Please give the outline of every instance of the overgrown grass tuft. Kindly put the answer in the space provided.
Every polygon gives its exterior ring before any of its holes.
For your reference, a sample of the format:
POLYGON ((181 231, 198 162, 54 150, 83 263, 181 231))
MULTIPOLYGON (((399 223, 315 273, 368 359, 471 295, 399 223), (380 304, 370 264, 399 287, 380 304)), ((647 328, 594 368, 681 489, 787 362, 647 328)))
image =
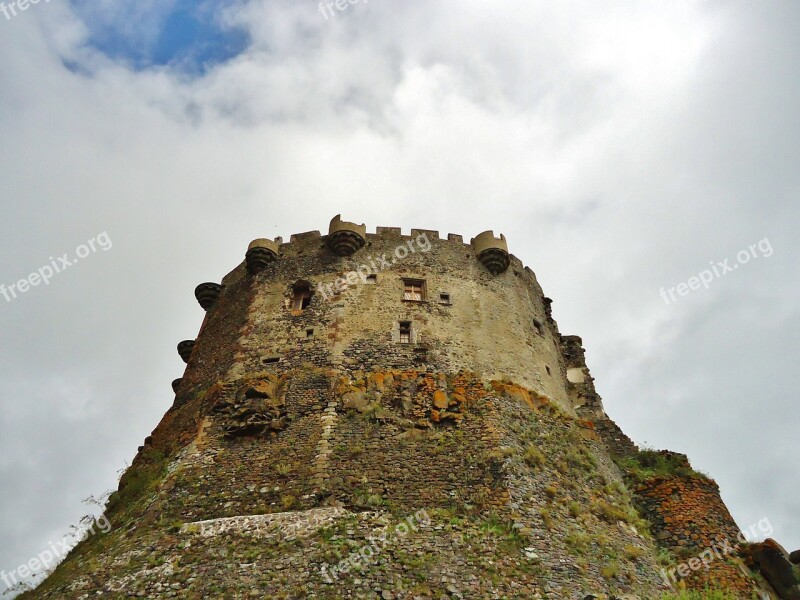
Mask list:
POLYGON ((662 595, 662 600, 737 600, 738 597, 727 592, 719 590, 691 591, 683 591, 662 595))
POLYGON ((707 478, 703 474, 692 469, 677 455, 670 453, 657 451, 652 449, 642 449, 634 456, 617 461, 618 465, 628 477, 636 481, 644 481, 656 477, 669 477, 673 476, 693 478, 707 478))

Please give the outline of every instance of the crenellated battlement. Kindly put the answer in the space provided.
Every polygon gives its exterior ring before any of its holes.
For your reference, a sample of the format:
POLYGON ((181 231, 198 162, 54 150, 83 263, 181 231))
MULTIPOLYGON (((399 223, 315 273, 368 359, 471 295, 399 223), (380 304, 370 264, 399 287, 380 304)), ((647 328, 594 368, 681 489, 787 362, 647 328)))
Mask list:
POLYGON ((447 241, 475 247, 479 253, 487 249, 496 247, 508 251, 506 239, 502 234, 496 239, 492 231, 486 231, 479 234, 468 242, 464 242, 465 237, 461 234, 449 233, 442 235, 438 230, 413 228, 404 233, 401 227, 383 226, 377 226, 372 230, 368 230, 366 224, 358 224, 341 220, 341 215, 337 215, 330 223, 328 234, 322 234, 320 230, 316 230, 290 234, 288 242, 284 242, 284 237, 276 237, 272 240, 264 239, 255 240, 253 244, 265 242, 276 245, 275 251, 277 252, 279 247, 285 247, 296 242, 305 242, 311 239, 319 239, 324 240, 331 236, 342 232, 353 233, 365 239, 373 238, 394 237, 405 239, 412 239, 423 233, 432 241, 447 241))
MULTIPOLYGON (((493 275, 498 275, 506 271, 516 258, 508 252, 508 245, 504 235, 495 236, 493 230, 485 231, 466 242, 461 234, 449 233, 443 238, 438 230, 411 228, 408 234, 404 234, 401 227, 377 226, 373 232, 368 232, 366 225, 342 220, 341 215, 337 215, 330 221, 328 234, 324 235, 318 230, 290 234, 288 242, 284 243, 282 237, 277 237, 272 240, 265 238, 255 239, 249 246, 246 254, 248 270, 252 273, 261 272, 271 262, 290 252, 295 244, 306 244, 310 241, 320 240, 331 253, 340 257, 356 256, 370 241, 395 238, 399 240, 413 240, 425 235, 427 242, 446 243, 453 243, 473 250, 478 261, 493 275)), ((520 260, 518 265, 523 266, 520 260)))

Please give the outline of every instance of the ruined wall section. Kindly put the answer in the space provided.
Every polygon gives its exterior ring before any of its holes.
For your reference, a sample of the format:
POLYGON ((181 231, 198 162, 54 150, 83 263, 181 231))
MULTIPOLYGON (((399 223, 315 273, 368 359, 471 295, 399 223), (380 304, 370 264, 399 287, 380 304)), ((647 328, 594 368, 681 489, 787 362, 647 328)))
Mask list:
POLYGON ((268 374, 214 389, 206 398, 212 406, 197 437, 177 457, 148 512, 153 519, 190 521, 311 509, 332 504, 358 510, 391 507, 446 507, 452 503, 478 505, 500 511, 508 501, 507 486, 501 479, 497 457, 499 437, 494 428, 497 401, 478 377, 405 371, 374 372, 353 378, 320 371, 287 373, 277 376, 268 374))
MULTIPOLYGON (((737 550, 742 539, 742 534, 721 498, 718 485, 713 480, 702 477, 671 476, 653 478, 643 482, 634 489, 636 500, 650 524, 653 533, 659 545, 669 550, 679 561, 678 567, 663 570, 662 576, 674 583, 683 578, 690 589, 703 590, 708 587, 725 589, 749 597, 756 589, 754 581, 741 559, 737 550), (696 569, 694 561, 700 563, 704 558, 706 565, 696 569)), ((686 456, 669 453, 684 459, 686 468, 690 468, 686 456)))
POLYGON ((582 339, 578 336, 560 336, 560 343, 566 369, 567 388, 574 407, 584 417, 604 418, 605 414, 601 398, 594 387, 594 379, 591 375, 585 359, 585 351, 582 345, 582 339))

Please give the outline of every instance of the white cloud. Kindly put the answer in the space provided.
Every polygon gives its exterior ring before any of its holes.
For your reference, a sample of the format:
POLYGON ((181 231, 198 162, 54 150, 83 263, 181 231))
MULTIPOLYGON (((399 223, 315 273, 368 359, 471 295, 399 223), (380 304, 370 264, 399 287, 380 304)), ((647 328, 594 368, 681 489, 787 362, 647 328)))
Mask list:
MULTIPOLYGON (((790 490, 799 473, 789 458, 797 453, 789 379, 798 321, 795 263, 799 85, 795 73, 797 8, 787 1, 766 5, 743 2, 512 2, 490 6, 478 1, 357 4, 326 22, 313 4, 270 0, 228 8, 225 19, 248 30, 253 44, 241 55, 198 78, 167 69, 132 72, 87 46, 89 32, 64 3, 41 4, 13 21, 0 21, 0 142, 3 203, 0 207, 0 282, 9 283, 103 230, 115 246, 12 304, 0 304, 4 392, 0 420, 15 429, 0 439, 4 544, 0 567, 13 566, 39 551, 48 536, 81 514, 80 498, 114 486, 116 474, 171 403, 170 382, 182 369, 174 345, 196 331, 202 315, 191 294, 195 283, 218 279, 236 265, 250 239, 324 228, 334 214, 375 225, 436 228, 469 236, 489 228, 506 233, 513 252, 538 273, 564 334, 580 333, 610 413, 632 437, 683 451, 718 479, 741 526, 769 515, 779 540, 797 547, 797 500, 790 490), (775 255, 667 308, 657 293, 764 236, 774 242, 775 255)), ((155 37, 167 4, 128 7, 109 2, 91 6, 92 27, 124 24, 155 37)))

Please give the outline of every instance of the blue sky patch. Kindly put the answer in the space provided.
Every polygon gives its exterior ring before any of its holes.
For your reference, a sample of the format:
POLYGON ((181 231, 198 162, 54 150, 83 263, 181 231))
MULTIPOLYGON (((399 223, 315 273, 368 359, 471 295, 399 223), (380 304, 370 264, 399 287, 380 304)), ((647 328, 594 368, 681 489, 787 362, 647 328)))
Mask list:
POLYGON ((226 6, 220 2, 200 2, 189 0, 162 0, 149 6, 147 0, 134 4, 121 4, 112 8, 98 6, 97 0, 75 0, 73 4, 77 13, 84 21, 90 32, 89 44, 113 59, 126 62, 138 70, 159 66, 169 66, 193 74, 202 74, 215 65, 229 60, 247 49, 249 37, 246 31, 221 26, 220 11, 226 6))

